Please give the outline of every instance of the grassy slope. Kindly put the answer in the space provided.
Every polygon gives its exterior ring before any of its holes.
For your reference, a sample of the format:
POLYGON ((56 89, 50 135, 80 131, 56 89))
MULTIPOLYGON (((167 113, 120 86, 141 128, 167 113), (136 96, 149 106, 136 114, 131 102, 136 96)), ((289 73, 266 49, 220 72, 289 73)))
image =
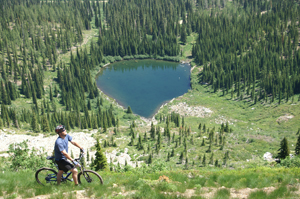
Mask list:
POLYGON ((298 183, 299 175, 298 169, 288 169, 280 168, 272 169, 260 167, 255 169, 234 170, 206 169, 202 170, 176 171, 170 171, 151 173, 143 173, 141 169, 139 172, 116 173, 106 172, 99 172, 104 180, 104 185, 96 185, 92 184, 89 186, 74 187, 72 182, 59 186, 42 186, 36 183, 34 177, 34 172, 30 171, 24 172, 15 172, 17 173, 8 172, 0 174, 0 197, 9 198, 15 198, 18 196, 21 198, 26 198, 43 195, 47 195, 53 198, 76 198, 77 194, 73 191, 84 189, 86 191, 82 194, 88 197, 98 198, 102 197, 107 198, 124 198, 126 193, 128 198, 177 198, 178 195, 182 198, 187 198, 185 194, 190 193, 190 195, 198 198, 203 197, 205 193, 210 192, 213 198, 229 198, 227 193, 239 193, 234 191, 246 188, 254 193, 248 198, 288 198, 297 197, 299 187, 298 183), (263 190, 271 190, 269 194, 263 193, 263 190), (166 176, 165 180, 160 180, 162 175, 166 176), (257 196, 258 193, 263 196, 257 196))

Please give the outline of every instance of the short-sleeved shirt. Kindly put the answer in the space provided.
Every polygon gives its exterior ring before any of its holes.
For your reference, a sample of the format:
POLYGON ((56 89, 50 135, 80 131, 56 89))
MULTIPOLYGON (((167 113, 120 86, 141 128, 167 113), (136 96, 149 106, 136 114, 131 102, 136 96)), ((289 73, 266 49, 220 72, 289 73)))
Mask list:
POLYGON ((63 139, 60 137, 58 137, 55 143, 54 152, 55 150, 55 160, 60 161, 58 160, 67 159, 61 152, 61 151, 65 150, 68 154, 68 142, 71 141, 72 141, 72 137, 67 134, 65 138, 63 139))

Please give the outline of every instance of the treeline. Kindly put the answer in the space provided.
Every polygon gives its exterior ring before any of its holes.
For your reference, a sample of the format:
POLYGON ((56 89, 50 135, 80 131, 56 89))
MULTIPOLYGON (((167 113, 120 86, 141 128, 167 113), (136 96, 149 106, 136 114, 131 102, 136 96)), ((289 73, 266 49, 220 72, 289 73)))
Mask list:
POLYGON ((224 95, 230 93, 232 98, 245 99, 250 99, 255 103, 259 100, 267 101, 271 103, 278 100, 279 105, 284 98, 285 101, 294 100, 293 96, 300 93, 300 53, 298 49, 299 37, 298 29, 299 11, 299 1, 246 1, 233 1, 232 5, 238 8, 229 12, 230 11, 211 10, 209 15, 203 14, 198 17, 196 23, 196 31, 198 35, 196 43, 193 47, 192 53, 195 60, 199 65, 203 65, 203 70, 200 80, 201 84, 209 84, 215 92, 221 89, 224 95))

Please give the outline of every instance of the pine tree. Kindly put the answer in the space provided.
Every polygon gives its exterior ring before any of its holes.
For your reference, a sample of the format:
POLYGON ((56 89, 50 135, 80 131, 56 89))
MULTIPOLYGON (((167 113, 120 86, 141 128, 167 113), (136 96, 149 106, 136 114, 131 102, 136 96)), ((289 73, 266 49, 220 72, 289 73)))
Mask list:
POLYGON ((188 157, 186 156, 185 169, 188 169, 188 157))
POLYGON ((215 167, 219 167, 220 166, 218 162, 218 160, 216 160, 215 163, 215 167))
POLYGON ((212 165, 214 161, 213 160, 214 153, 212 153, 210 159, 209 164, 211 164, 212 165))
POLYGON ((225 165, 226 167, 227 163, 227 162, 229 158, 229 151, 225 152, 225 154, 223 160, 223 165, 225 165))
POLYGON ((49 92, 50 97, 50 101, 54 100, 53 99, 52 88, 50 85, 50 94, 49 92))
POLYGON ((151 164, 152 162, 152 155, 150 154, 148 158, 148 164, 151 164))
POLYGON ((37 133, 39 131, 39 127, 36 115, 33 111, 32 116, 31 127, 34 132, 37 133))
POLYGON ((206 158, 205 153, 202 159, 202 164, 205 168, 206 164, 206 158))
POLYGON ((132 114, 133 113, 130 106, 128 106, 126 113, 128 114, 132 114))
POLYGON ((45 132, 50 132, 50 129, 48 120, 46 115, 42 116, 42 131, 45 132))
POLYGON ((88 163, 90 160, 89 150, 87 148, 87 154, 86 157, 88 163))
POLYGON ((97 139, 97 141, 96 146, 95 144, 96 150, 95 159, 93 164, 95 168, 96 171, 101 170, 103 170, 107 168, 108 167, 107 162, 106 156, 105 156, 103 152, 100 144, 99 139, 97 139))
POLYGON ((203 137, 203 140, 201 146, 205 146, 205 141, 203 137))
POLYGON ((284 137, 280 144, 279 152, 277 156, 277 158, 281 159, 285 159, 288 155, 289 157, 290 150, 289 152, 288 142, 286 138, 284 137))
MULTIPOLYGON (((297 157, 300 153, 300 135, 298 135, 298 137, 295 149, 295 154, 297 157)), ((0 126, 0 128, 1 128, 1 127, 0 126)))
POLYGON ((182 151, 179 158, 180 164, 184 163, 183 162, 184 154, 182 151))

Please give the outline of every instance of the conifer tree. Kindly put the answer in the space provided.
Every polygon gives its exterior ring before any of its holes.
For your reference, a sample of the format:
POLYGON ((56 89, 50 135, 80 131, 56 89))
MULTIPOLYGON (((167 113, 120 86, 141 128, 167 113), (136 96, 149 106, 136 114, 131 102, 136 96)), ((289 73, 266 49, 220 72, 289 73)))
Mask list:
POLYGON ((281 159, 285 159, 288 155, 289 157, 290 150, 289 152, 288 142, 286 138, 287 137, 284 137, 280 144, 279 152, 277 156, 277 158, 281 159))
POLYGON ((45 132, 50 132, 50 129, 48 119, 46 115, 42 116, 42 131, 45 132))
POLYGON ((49 96, 50 94, 49 98, 50 96, 50 101, 54 100, 53 99, 52 88, 50 85, 50 91, 49 96))
POLYGON ((179 158, 180 164, 184 163, 183 162, 184 154, 182 151, 179 158))
POLYGON ((33 131, 33 132, 37 133, 39 131, 39 127, 36 115, 33 111, 32 116, 31 127, 33 131))
POLYGON ((205 168, 206 164, 206 158, 205 153, 202 159, 202 164, 205 168))
POLYGON ((214 153, 212 153, 210 159, 209 164, 213 165, 212 164, 214 163, 213 159, 214 153))
POLYGON ((205 141, 203 137, 203 140, 201 146, 205 146, 205 141))
POLYGON ((215 167, 219 167, 219 164, 217 159, 215 162, 215 167))
POLYGON ((226 151, 223 159, 223 165, 225 165, 226 167, 227 163, 227 162, 229 158, 229 151, 226 151))
POLYGON ((188 157, 186 156, 185 169, 188 169, 188 157))
POLYGON ((295 149, 295 154, 297 157, 300 153, 300 135, 298 135, 298 137, 295 149))
POLYGON ((96 146, 95 144, 96 150, 95 159, 93 164, 95 168, 96 171, 101 170, 102 170, 106 169, 108 165, 107 164, 107 160, 105 155, 104 154, 100 144, 99 139, 97 139, 97 141, 96 146))
POLYGON ((148 158, 148 162, 147 160, 148 164, 150 164, 152 163, 152 155, 150 154, 148 158))
POLYGON ((87 154, 86 157, 88 163, 90 160, 89 150, 87 148, 87 154))
POLYGON ((130 106, 128 106, 126 113, 128 114, 132 114, 133 113, 130 106))

